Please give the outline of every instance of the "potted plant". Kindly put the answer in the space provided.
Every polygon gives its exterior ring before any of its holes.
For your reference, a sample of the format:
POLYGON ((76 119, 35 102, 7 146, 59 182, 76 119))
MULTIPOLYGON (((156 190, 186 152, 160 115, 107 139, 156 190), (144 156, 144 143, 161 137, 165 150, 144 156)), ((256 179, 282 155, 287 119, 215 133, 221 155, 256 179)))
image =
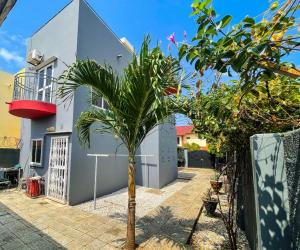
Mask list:
POLYGON ((217 195, 222 187, 223 183, 224 182, 219 179, 221 174, 220 173, 216 171, 214 176, 211 178, 210 183, 212 188, 217 195))
POLYGON ((204 194, 202 198, 203 203, 206 211, 207 215, 213 216, 215 213, 216 208, 218 203, 218 199, 213 197, 213 193, 210 188, 204 193, 204 194))

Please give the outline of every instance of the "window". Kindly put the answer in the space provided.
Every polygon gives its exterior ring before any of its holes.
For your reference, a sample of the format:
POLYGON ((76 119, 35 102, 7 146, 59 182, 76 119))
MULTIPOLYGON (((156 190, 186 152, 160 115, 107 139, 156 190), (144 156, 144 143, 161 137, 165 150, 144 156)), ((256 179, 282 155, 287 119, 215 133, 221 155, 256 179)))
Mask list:
POLYGON ((38 83, 37 98, 38 100, 47 102, 51 102, 52 96, 51 97, 52 87, 53 68, 53 65, 49 65, 39 71, 38 74, 38 83))
POLYGON ((177 143, 179 146, 180 142, 180 137, 177 137, 177 143))
POLYGON ((187 137, 187 139, 192 139, 189 137, 187 137))
POLYGON ((103 109, 108 109, 108 105, 106 101, 105 102, 104 98, 94 93, 92 89, 91 91, 92 95, 92 105, 103 109))
POLYGON ((42 157, 42 152, 43 140, 41 139, 33 139, 31 145, 31 150, 32 154, 31 159, 31 164, 37 165, 41 165, 42 157))

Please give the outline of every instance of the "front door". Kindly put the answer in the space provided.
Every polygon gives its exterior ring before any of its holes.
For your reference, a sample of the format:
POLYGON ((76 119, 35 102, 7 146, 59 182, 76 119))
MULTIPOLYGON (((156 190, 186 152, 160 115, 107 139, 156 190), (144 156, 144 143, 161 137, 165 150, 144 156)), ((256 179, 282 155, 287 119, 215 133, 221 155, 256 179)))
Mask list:
POLYGON ((62 203, 66 203, 67 184, 68 168, 68 154, 69 136, 59 136, 57 137, 52 137, 51 140, 50 153, 48 173, 48 179, 47 196, 51 199, 55 200, 62 203))

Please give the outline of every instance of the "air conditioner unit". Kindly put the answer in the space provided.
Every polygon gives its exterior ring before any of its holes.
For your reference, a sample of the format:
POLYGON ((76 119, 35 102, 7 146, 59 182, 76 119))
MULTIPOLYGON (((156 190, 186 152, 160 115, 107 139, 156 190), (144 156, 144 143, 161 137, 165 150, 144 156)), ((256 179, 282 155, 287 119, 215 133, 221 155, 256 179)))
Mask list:
POLYGON ((39 50, 35 49, 31 51, 28 56, 27 61, 28 63, 33 65, 36 66, 42 62, 43 60, 43 56, 39 50))

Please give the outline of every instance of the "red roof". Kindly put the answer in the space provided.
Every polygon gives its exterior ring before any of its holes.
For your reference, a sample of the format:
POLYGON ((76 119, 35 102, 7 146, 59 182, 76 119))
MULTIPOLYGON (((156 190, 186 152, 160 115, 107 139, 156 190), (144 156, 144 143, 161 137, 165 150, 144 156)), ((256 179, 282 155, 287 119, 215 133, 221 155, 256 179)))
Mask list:
POLYGON ((177 136, 182 136, 187 134, 191 134, 194 127, 195 126, 189 125, 191 126, 176 126, 176 132, 177 136))

